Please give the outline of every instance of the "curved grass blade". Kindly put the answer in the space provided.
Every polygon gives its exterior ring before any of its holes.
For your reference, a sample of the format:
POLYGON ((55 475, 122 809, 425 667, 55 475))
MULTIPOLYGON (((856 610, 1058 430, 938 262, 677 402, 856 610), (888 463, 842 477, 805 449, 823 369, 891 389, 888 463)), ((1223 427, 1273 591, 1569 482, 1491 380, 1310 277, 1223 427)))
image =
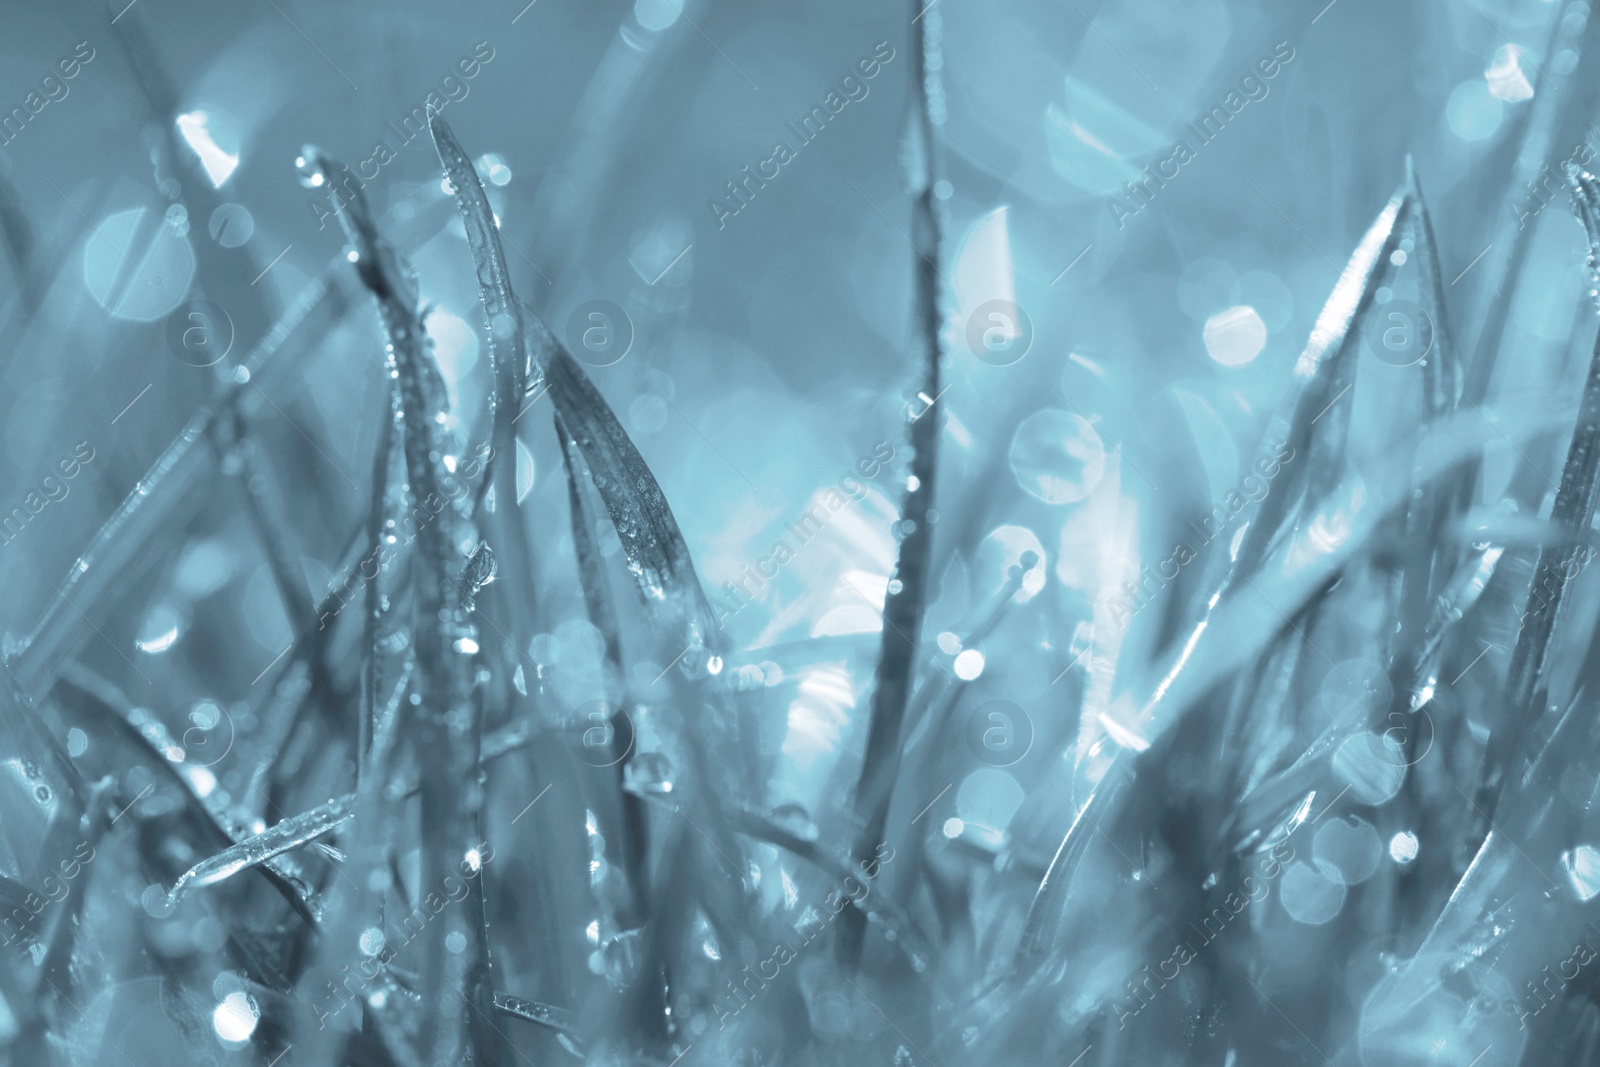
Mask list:
MULTIPOLYGON (((846 879, 861 877, 852 868, 850 859, 832 853, 818 843, 787 830, 767 816, 744 809, 737 809, 730 815, 730 824, 735 831, 788 852, 818 868, 842 885, 846 879)), ((914 970, 920 973, 924 971, 933 957, 933 946, 911 918, 897 904, 879 895, 880 903, 869 908, 854 904, 852 909, 882 921, 914 970)))
MULTIPOLYGON (((358 732, 357 787, 367 785, 374 770, 374 736, 378 729, 378 694, 390 672, 391 649, 400 627, 396 607, 402 579, 399 573, 380 566, 375 576, 367 584, 363 617, 364 691, 358 732)), ((407 495, 392 442, 404 427, 400 398, 390 379, 373 465, 373 495, 365 533, 369 559, 381 559, 386 527, 398 528, 404 520, 407 495)), ((380 774, 387 776, 387 765, 379 761, 380 774)))
MULTIPOLYGON (((1293 485, 1274 485, 1267 494, 1243 508, 1233 526, 1244 531, 1237 556, 1220 562, 1222 572, 1193 627, 1129 722, 1106 721, 1101 725, 1122 747, 1141 751, 1150 745, 1149 724, 1166 721, 1249 658, 1241 652, 1257 649, 1286 623, 1283 612, 1299 610, 1278 602, 1272 618, 1239 627, 1223 626, 1222 607, 1235 587, 1260 571, 1271 545, 1286 522, 1296 497, 1293 485), (1219 650, 1207 637, 1218 632, 1229 634, 1229 645, 1219 650), (1213 646, 1214 655, 1201 659, 1196 653, 1204 645, 1213 646), (1239 633, 1252 633, 1252 639, 1239 640, 1239 633)), ((1349 341, 1372 302, 1374 283, 1399 243, 1399 223, 1408 198, 1402 187, 1389 200, 1354 251, 1317 320, 1294 369, 1288 393, 1271 420, 1260 447, 1262 458, 1275 460, 1283 443, 1299 454, 1306 452, 1316 424, 1349 386, 1340 384, 1344 366, 1352 363, 1349 341)), ((1106 787, 1123 776, 1114 766, 1071 814, 1071 822, 1028 909, 1011 968, 1012 983, 1032 979, 1054 951, 1056 933, 1076 869, 1088 844, 1080 838, 1106 818, 1106 787), (1092 808, 1099 812, 1091 822, 1085 818, 1092 808)), ((1302 573, 1296 605, 1314 588, 1302 573)), ((1333 573, 1330 569, 1312 580, 1323 581, 1333 573)))
POLYGON ((606 661, 620 672, 622 663, 618 620, 605 578, 599 546, 594 533, 596 517, 582 490, 573 461, 573 441, 559 412, 553 418, 567 478, 568 496, 575 555, 582 589, 591 623, 599 630, 605 643, 606 661))
MULTIPOLYGON (((237 450, 242 460, 237 480, 254 527, 265 554, 285 615, 292 620, 309 620, 313 615, 313 599, 298 552, 289 540, 290 520, 272 473, 258 451, 247 439, 249 427, 241 421, 229 429, 233 431, 232 441, 245 446, 237 450)), ((219 445, 219 452, 226 456, 229 447, 219 445)))
MULTIPOLYGON (((1403 187, 1391 197, 1357 246, 1313 326, 1308 342, 1295 364, 1287 395, 1272 417, 1259 449, 1259 459, 1270 462, 1277 459, 1284 444, 1298 454, 1306 453, 1316 424, 1342 396, 1337 386, 1344 365, 1350 363, 1350 340, 1371 306, 1375 279, 1385 268, 1400 239, 1398 223, 1408 198, 1403 187)), ((1295 497, 1293 481, 1301 476, 1290 470, 1291 484, 1274 485, 1263 497, 1244 506, 1231 529, 1245 531, 1236 558, 1221 560, 1222 575, 1205 603, 1199 622, 1192 628, 1162 679, 1154 686, 1138 717, 1145 720, 1155 715, 1189 663, 1200 640, 1210 626, 1212 613, 1238 582, 1248 579, 1259 567, 1275 537, 1284 526, 1295 497)), ((1217 538, 1221 544, 1231 543, 1227 536, 1217 538)))
MULTIPOLYGON (((1340 493, 1306 512, 1301 534, 1276 547, 1246 588, 1216 603, 1206 622, 1157 674, 1154 693, 1136 706, 1146 711, 1133 713, 1111 733, 1124 747, 1142 751, 1207 694, 1259 654, 1322 589, 1359 553, 1396 510, 1411 501, 1413 488, 1454 471, 1462 461, 1505 433, 1527 433, 1559 420, 1561 413, 1545 410, 1520 416, 1500 415, 1494 425, 1477 413, 1460 413, 1438 424, 1429 436, 1425 454, 1401 457, 1382 455, 1360 470, 1340 493), (1337 520, 1345 535, 1335 544, 1322 543, 1309 531, 1337 520)), ((1030 907, 1012 970, 1014 981, 1024 981, 1039 971, 1054 943, 1054 931, 1072 882, 1073 866, 1083 850, 1072 846, 1072 838, 1111 816, 1103 812, 1093 823, 1085 823, 1081 811, 1073 813, 1073 821, 1030 907)), ((1099 798, 1107 782, 1120 779, 1121 758, 1084 804, 1105 807, 1099 798)))
MULTIPOLYGON (((1574 558, 1593 519, 1600 476, 1600 340, 1597 336, 1550 520, 1560 542, 1540 544, 1522 627, 1513 651, 1506 684, 1506 714, 1501 725, 1491 733, 1478 800, 1486 818, 1492 817, 1530 731, 1545 714, 1548 662, 1553 637, 1569 593, 1574 558)), ((1575 209, 1589 239, 1589 271, 1600 278, 1600 181, 1586 171, 1569 174, 1575 209)))
POLYGON ((1415 246, 1407 262, 1416 261, 1420 276, 1419 287, 1432 322, 1433 347, 1421 364, 1424 383, 1424 412, 1433 418, 1455 409, 1462 392, 1464 371, 1459 352, 1453 340, 1446 303, 1445 288, 1436 238, 1413 157, 1407 155, 1404 186, 1409 228, 1416 235, 1415 246))
POLYGON ((698 578, 683 535, 655 477, 605 399, 561 343, 530 310, 525 320, 532 348, 545 374, 551 397, 562 418, 565 431, 578 446, 622 544, 636 586, 647 604, 667 605, 683 616, 690 629, 690 645, 714 650, 722 647, 715 619, 698 578))
POLYGON ((9 668, 0 663, 0 760, 22 774, 9 779, 0 797, 0 872, 32 886, 55 868, 63 833, 72 834, 85 812, 88 789, 75 765, 45 723, 9 668), (40 806, 41 795, 50 799, 47 805, 40 806))
MULTIPOLYGON (((84 817, 89 791, 77 770, 22 691, 10 669, 0 663, 0 758, 8 770, 0 796, 0 871, 27 899, 44 890, 62 857, 69 855, 86 829, 84 817)), ((29 1041, 42 1041, 45 993, 38 988, 41 977, 33 959, 11 947, 0 955, 0 998, 4 998, 13 1027, 19 1020, 29 1041)), ((31 920, 31 909, 6 909, 6 946, 12 945, 14 916, 31 920)), ((0 1051, 11 1045, 16 1031, 0 1034, 0 1051)), ((62 923, 62 916, 57 912, 52 921, 62 923)), ((26 923, 21 932, 32 932, 26 923)))
MULTIPOLYGON (((1554 949, 1591 934, 1581 895, 1573 896, 1577 881, 1564 886, 1556 881, 1564 867, 1557 855, 1588 827, 1592 834, 1592 813, 1552 798, 1543 783, 1561 780, 1564 773, 1593 761, 1600 736, 1589 702, 1574 700, 1523 774, 1507 774, 1502 805, 1415 953, 1400 966, 1372 1029, 1390 1029, 1403 1036, 1414 1032, 1415 1008, 1429 1000, 1461 1010, 1455 991, 1473 979, 1469 969, 1479 960, 1490 961, 1505 989, 1533 989, 1554 949)), ((1523 1063, 1564 1062, 1530 1051, 1523 1063)))
MULTIPOLYGON (((1379 731, 1416 713, 1421 707, 1416 698, 1439 642, 1435 628, 1443 586, 1459 578, 1457 563, 1461 552, 1445 534, 1470 505, 1478 468, 1478 457, 1470 457, 1451 476, 1419 487, 1415 502, 1407 510, 1396 533, 1400 557, 1398 624, 1393 634, 1389 671, 1393 696, 1387 707, 1374 707, 1372 725, 1379 731)), ((1437 248, 1431 220, 1412 157, 1406 157, 1406 225, 1415 238, 1408 262, 1416 261, 1420 275, 1419 289, 1431 327, 1430 347, 1420 358, 1422 389, 1421 422, 1424 429, 1456 409, 1463 396, 1460 359, 1452 341, 1437 248)), ((1404 736, 1414 741, 1418 731, 1406 730, 1404 736)))
MULTIPOLYGON (((536 607, 531 548, 518 506, 516 476, 517 458, 515 424, 526 389, 529 369, 521 306, 513 292, 497 225, 477 171, 439 112, 429 111, 429 125, 432 138, 462 219, 477 273, 480 297, 487 325, 494 386, 491 395, 491 449, 479 504, 508 580, 509 637, 518 648, 532 635, 531 622, 536 607), (492 486, 492 505, 485 496, 492 486)), ((515 669, 516 651, 510 651, 508 671, 515 669)))
MULTIPOLYGON (((214 794, 202 798, 191 778, 166 755, 175 743, 162 724, 147 717, 141 717, 115 686, 86 668, 70 665, 58 685, 58 693, 64 690, 69 699, 57 701, 70 712, 78 710, 89 728, 104 725, 144 755, 149 766, 159 775, 166 777, 184 800, 186 813, 199 831, 213 840, 207 847, 229 848, 242 837, 235 820, 213 803, 214 794)), ((270 858, 259 868, 277 892, 314 929, 321 924, 322 901, 315 891, 292 872, 280 870, 270 858)), ((119 797, 119 805, 132 805, 139 797, 119 797)))

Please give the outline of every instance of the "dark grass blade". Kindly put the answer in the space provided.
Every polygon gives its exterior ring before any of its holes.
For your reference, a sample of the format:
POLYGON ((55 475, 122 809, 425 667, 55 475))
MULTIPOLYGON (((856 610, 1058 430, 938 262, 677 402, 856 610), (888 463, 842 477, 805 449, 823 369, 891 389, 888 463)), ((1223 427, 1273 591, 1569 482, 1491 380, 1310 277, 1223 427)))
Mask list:
POLYGON ((56 853, 64 846, 58 837, 78 833, 89 791, 79 772, 9 669, 0 663, 0 757, 26 772, 26 788, 15 785, 6 791, 0 816, 0 862, 25 883, 32 885, 55 867, 56 853))
MULTIPOLYGON (((933 531, 928 519, 935 490, 937 441, 942 428, 938 406, 944 323, 941 301, 943 216, 933 188, 938 179, 936 130, 929 111, 929 91, 939 91, 937 38, 914 18, 911 27, 911 106, 908 177, 912 188, 913 295, 912 322, 917 335, 912 351, 920 362, 920 390, 929 407, 911 422, 908 433, 912 454, 910 473, 916 487, 907 489, 900 508, 900 539, 895 568, 882 610, 883 627, 871 701, 863 765, 852 797, 859 823, 851 854, 855 862, 866 862, 882 840, 900 767, 904 722, 918 656, 922 620, 927 600, 933 531)), ((853 909, 841 918, 837 946, 839 960, 849 971, 858 967, 865 937, 865 917, 853 909)), ((922 5, 912 4, 913 17, 922 5)))
POLYGON ((1454 341, 1451 318, 1447 311, 1446 290, 1439 251, 1431 216, 1426 203, 1414 160, 1407 155, 1405 183, 1408 228, 1415 236, 1414 249, 1407 262, 1415 262, 1420 275, 1419 287, 1433 326, 1433 346, 1421 364, 1424 383, 1423 410, 1428 417, 1433 418, 1454 410, 1462 391, 1465 372, 1462 359, 1454 341))
POLYGON ((15 186, 8 175, 0 175, 0 239, 19 284, 22 307, 25 317, 36 314, 44 299, 44 287, 35 261, 36 239, 15 186))
MULTIPOLYGON (((1388 707, 1374 708, 1372 725, 1379 733, 1416 715, 1422 706, 1413 698, 1425 684, 1424 674, 1439 640, 1436 624, 1445 586, 1459 579, 1460 548, 1448 533, 1458 525, 1471 501, 1477 474, 1476 458, 1463 462, 1452 475, 1418 487, 1417 498, 1398 523, 1394 538, 1399 556, 1398 623, 1391 642, 1389 674, 1393 696, 1388 707)), ((1406 158, 1406 225, 1415 238, 1408 262, 1417 264, 1423 311, 1431 323, 1431 345, 1420 361, 1422 387, 1420 423, 1424 430, 1455 410, 1463 398, 1461 362, 1452 338, 1437 244, 1413 160, 1406 158)), ((1405 730, 1405 736, 1416 740, 1419 731, 1405 730)))
POLYGON ((663 605, 682 616, 692 646, 714 650, 722 647, 716 622, 698 578, 686 542, 655 477, 605 399, 547 326, 529 311, 525 320, 530 340, 567 433, 578 446, 622 544, 636 586, 647 604, 663 605))
MULTIPOLYGON (((685 646, 664 654, 700 672, 694 681, 672 674, 673 700, 686 710, 679 718, 684 734, 685 773, 678 802, 700 830, 690 841, 718 878, 704 880, 697 890, 706 897, 706 911, 722 916, 744 915, 749 907, 740 885, 723 881, 729 857, 741 851, 712 795, 731 795, 747 787, 740 772, 754 764, 750 753, 729 737, 739 736, 747 746, 753 733, 737 730, 725 691, 707 677, 720 671, 724 636, 717 627, 682 534, 657 481, 612 410, 569 353, 531 310, 524 309, 529 338, 561 421, 560 428, 576 444, 622 544, 635 585, 662 634, 678 633, 685 646)), ((660 915, 653 907, 647 960, 664 967, 675 932, 687 914, 670 868, 658 875, 658 893, 677 897, 681 904, 660 915)), ((656 1023, 658 1011, 646 1006, 629 1018, 656 1023)), ((654 995, 636 989, 632 995, 654 1000, 654 995)))
POLYGON ((554 417, 554 423, 566 473, 574 550, 587 611, 591 622, 599 630, 605 643, 605 653, 608 664, 620 671, 622 664, 619 624, 604 571, 601 554, 595 535, 597 518, 582 489, 574 462, 573 451, 575 444, 558 412, 554 417))
MULTIPOLYGON (((22 780, 14 772, 8 775, 8 785, 0 799, 0 865, 16 878, 15 886, 27 897, 45 892, 46 877, 56 872, 59 860, 70 855, 87 828, 82 822, 90 791, 7 667, 0 665, 0 756, 10 767, 25 771, 22 780)), ((11 1014, 34 1039, 41 1039, 46 1000, 51 994, 40 986, 40 974, 19 946, 10 945, 15 909, 6 909, 7 946, 0 950, 0 994, 5 995, 11 1014)))
MULTIPOLYGON (((684 733, 685 772, 676 782, 677 809, 697 832, 666 846, 668 854, 681 850, 658 874, 652 897, 641 970, 615 1008, 615 1024, 630 1026, 645 1049, 665 1047, 665 1009, 658 977, 670 971, 694 903, 721 923, 750 919, 740 871, 730 858, 741 852, 723 814, 712 798, 740 788, 739 770, 752 764, 727 738, 736 732, 725 692, 703 676, 719 672, 722 641, 681 532, 656 479, 609 406, 563 346, 531 310, 525 309, 525 320, 538 366, 543 369, 559 422, 557 432, 577 447, 621 542, 635 586, 662 634, 680 634, 687 647, 664 653, 701 670, 702 676, 692 680, 675 675, 667 681, 684 713, 676 717, 684 733), (687 855, 697 856, 715 876, 701 879, 692 892, 684 892, 687 855)), ((574 452, 568 446, 563 451, 570 465, 574 452)))
MULTIPOLYGON (((403 417, 398 392, 392 385, 385 390, 385 405, 373 462, 373 494, 365 534, 367 554, 363 561, 371 560, 376 572, 366 584, 362 632, 363 666, 363 701, 357 741, 357 786, 369 786, 373 768, 373 737, 378 728, 379 694, 390 674, 388 649, 399 627, 397 602, 401 594, 401 566, 382 567, 386 528, 399 528, 404 521, 406 496, 393 445, 396 436, 403 431, 403 417)), ((388 766, 379 765, 380 781, 387 781, 388 766)), ((359 563, 356 570, 365 579, 365 571, 359 563)))
POLYGON ((219 442, 219 452, 225 456, 233 450, 241 457, 238 480, 251 520, 264 551, 286 616, 302 626, 314 616, 312 595, 297 551, 289 540, 290 523, 287 510, 269 467, 262 459, 254 441, 249 439, 250 428, 241 422, 232 427, 233 439, 228 442, 219 442))
MULTIPOLYGON (((139 119, 156 135, 147 141, 155 182, 176 176, 177 194, 191 220, 209 220, 225 200, 204 170, 199 157, 182 139, 174 118, 181 112, 180 90, 158 58, 160 51, 145 28, 145 13, 134 9, 110 28, 139 92, 126 94, 127 103, 142 102, 144 115, 139 119)), ((265 334, 272 319, 266 291, 247 280, 256 278, 264 263, 257 262, 258 246, 251 241, 230 249, 215 241, 193 241, 192 246, 196 261, 196 280, 206 297, 226 309, 238 336, 248 344, 265 334)), ((160 221, 157 211, 145 212, 152 223, 160 221)))

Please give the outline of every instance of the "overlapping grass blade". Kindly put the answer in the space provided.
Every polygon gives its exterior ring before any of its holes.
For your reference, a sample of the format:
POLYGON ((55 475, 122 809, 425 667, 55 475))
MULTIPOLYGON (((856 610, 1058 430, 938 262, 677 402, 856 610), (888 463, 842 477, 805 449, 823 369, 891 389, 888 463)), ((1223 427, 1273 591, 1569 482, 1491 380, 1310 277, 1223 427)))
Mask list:
POLYGON ((247 375, 238 375, 214 401, 193 416, 109 519, 100 528, 61 581, 55 583, 59 593, 30 635, 6 655, 24 691, 35 699, 42 697, 78 648, 95 636, 93 627, 102 623, 123 590, 134 560, 148 560, 165 534, 186 524, 210 498, 204 487, 217 470, 217 457, 209 442, 222 426, 238 418, 248 422, 265 406, 265 395, 280 382, 292 376, 317 349, 319 343, 347 313, 354 295, 352 285, 336 274, 310 285, 241 363, 247 375))
MULTIPOLYGON (((1600 484, 1600 341, 1597 337, 1587 371, 1579 409, 1549 521, 1558 541, 1541 545, 1534 570, 1534 577, 1507 677, 1505 719, 1492 732, 1478 799, 1486 818, 1491 817, 1533 727, 1546 713, 1549 653, 1567 598, 1574 562, 1593 517, 1600 484)), ((1589 265, 1592 273, 1600 262, 1600 183, 1588 173, 1571 174, 1574 204, 1589 239, 1589 265)))
MULTIPOLYGON (((508 634, 518 646, 529 639, 536 606, 531 548, 518 505, 516 423, 527 389, 530 368, 520 305, 512 289, 499 234, 483 185, 472 163, 440 113, 429 112, 430 133, 461 216, 476 269, 481 303, 487 324, 494 385, 490 395, 491 443, 479 508, 506 577, 508 634), (487 499, 487 489, 493 488, 492 502, 487 499)), ((517 649, 506 654, 507 674, 516 668, 517 649)))
POLYGON ((282 821, 268 829, 196 864, 183 874, 169 893, 169 902, 176 906, 188 889, 214 885, 240 872, 288 852, 307 846, 341 827, 353 817, 355 809, 353 796, 348 796, 282 821))
MULTIPOLYGON (((420 697, 420 712, 409 719, 409 737, 421 767, 422 875, 425 885, 438 885, 454 875, 463 855, 474 843, 481 791, 463 788, 478 775, 480 709, 472 697, 472 657, 478 648, 459 582, 464 561, 457 549, 468 521, 449 504, 418 530, 414 568, 416 688, 420 697)), ((377 300, 396 374, 404 423, 401 443, 414 499, 452 501, 443 484, 442 458, 449 448, 439 433, 436 416, 446 408, 446 391, 429 346, 413 281, 396 251, 380 236, 358 188, 338 213, 356 252, 356 272, 377 300)), ((492 1009, 488 967, 480 932, 460 909, 453 909, 426 932, 421 970, 424 996, 444 1000, 452 989, 467 998, 463 1008, 424 1015, 417 1045, 424 1058, 458 1063, 477 1054, 486 1063, 498 1062, 498 1035, 482 1023, 492 1009), (455 953, 445 943, 454 933, 470 947, 455 953)), ((309 146, 303 151, 309 167, 331 181, 338 169, 328 157, 309 146)))

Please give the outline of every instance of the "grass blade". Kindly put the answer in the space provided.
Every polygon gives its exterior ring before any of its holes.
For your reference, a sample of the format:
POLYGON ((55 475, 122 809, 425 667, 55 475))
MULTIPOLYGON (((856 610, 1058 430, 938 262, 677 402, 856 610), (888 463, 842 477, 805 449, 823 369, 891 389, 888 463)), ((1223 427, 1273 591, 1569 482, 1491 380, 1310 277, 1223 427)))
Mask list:
MULTIPOLYGON (((1552 641, 1568 595, 1576 557, 1594 515, 1600 476, 1600 341, 1597 337, 1587 372, 1578 413, 1549 521, 1559 541, 1540 545, 1522 627, 1514 648, 1506 684, 1507 713, 1503 723, 1491 733, 1478 801, 1486 817, 1492 817, 1530 731, 1545 714, 1547 671, 1552 641)), ((1588 236, 1591 273, 1600 263, 1600 182, 1587 172, 1570 175, 1575 208, 1588 236)))
MULTIPOLYGON (((476 269, 482 306, 487 325, 494 386, 491 395, 491 451, 487 463, 483 490, 493 489, 492 502, 480 496, 480 508, 508 586, 509 636, 519 649, 532 635, 532 622, 536 606, 530 542, 518 506, 516 470, 518 464, 514 422, 527 389, 529 369, 521 306, 512 289, 497 225, 478 173, 441 115, 430 111, 430 133, 461 216, 476 269)), ((517 654, 514 648, 507 655, 508 673, 515 669, 517 654)))
MULTIPOLYGON (((862 770, 855 786, 854 803, 860 825, 852 850, 853 862, 865 863, 881 843, 900 766, 903 728, 919 647, 921 625, 927 599, 933 530, 927 518, 933 503, 941 409, 935 406, 940 394, 940 365, 943 357, 940 262, 943 250, 943 216, 935 193, 937 142, 928 96, 939 88, 941 62, 932 29, 912 18, 912 47, 909 181, 912 189, 913 291, 912 321, 919 334, 913 350, 920 362, 920 390, 929 405, 909 426, 910 478, 900 511, 900 540, 895 567, 883 607, 883 628, 871 702, 862 770)), ((850 970, 858 966, 865 934, 864 916, 852 909, 842 920, 837 944, 840 961, 850 970)), ((917 16, 921 5, 912 4, 912 15, 917 16)))
POLYGON ((183 874, 169 892, 168 902, 175 907, 189 888, 215 885, 238 873, 294 850, 305 847, 349 822, 354 813, 354 795, 341 798, 287 819, 196 864, 183 874))
MULTIPOLYGON (((439 885, 454 875, 462 854, 473 845, 480 794, 462 787, 478 774, 479 709, 472 695, 472 657, 477 647, 459 581, 464 561, 457 550, 466 520, 448 505, 418 530, 414 571, 416 685, 422 704, 409 733, 421 767, 422 873, 424 885, 439 885)), ((402 447, 412 493, 417 500, 453 500, 444 487, 441 459, 449 449, 438 433, 436 417, 446 405, 446 393, 419 316, 419 301, 409 274, 396 251, 379 235, 359 189, 338 214, 355 249, 357 274, 376 298, 396 370, 404 424, 402 447)), ((433 1003, 454 1004, 452 991, 465 995, 472 1010, 445 1010, 424 1015, 418 1045, 423 1056, 437 1062, 498 1062, 496 1038, 478 1023, 492 1007, 487 964, 478 933, 460 909, 453 909, 431 926, 423 943, 422 992, 433 1003), (453 933, 465 938, 470 949, 452 953, 445 943, 453 933)), ((331 181, 338 169, 331 159, 309 146, 303 151, 310 167, 331 181)))

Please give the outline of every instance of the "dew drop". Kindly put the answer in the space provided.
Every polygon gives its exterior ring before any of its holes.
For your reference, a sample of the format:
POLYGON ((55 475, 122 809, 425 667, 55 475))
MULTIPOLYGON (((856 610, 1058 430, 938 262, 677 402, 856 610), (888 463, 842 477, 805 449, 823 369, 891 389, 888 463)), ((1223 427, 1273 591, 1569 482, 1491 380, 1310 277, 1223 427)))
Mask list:
POLYGON ((983 672, 985 665, 985 655, 977 649, 967 649, 962 651, 955 657, 954 668, 957 677, 965 681, 971 681, 977 679, 983 672))
POLYGON ((359 937, 358 942, 361 952, 368 956, 376 956, 384 949, 386 942, 386 937, 382 930, 376 927, 367 927, 359 937))
POLYGON ((260 1013, 253 999, 243 992, 234 992, 227 995, 214 1010, 212 1017, 213 1027, 219 1038, 226 1044, 238 1045, 248 1041, 256 1029, 260 1013))

